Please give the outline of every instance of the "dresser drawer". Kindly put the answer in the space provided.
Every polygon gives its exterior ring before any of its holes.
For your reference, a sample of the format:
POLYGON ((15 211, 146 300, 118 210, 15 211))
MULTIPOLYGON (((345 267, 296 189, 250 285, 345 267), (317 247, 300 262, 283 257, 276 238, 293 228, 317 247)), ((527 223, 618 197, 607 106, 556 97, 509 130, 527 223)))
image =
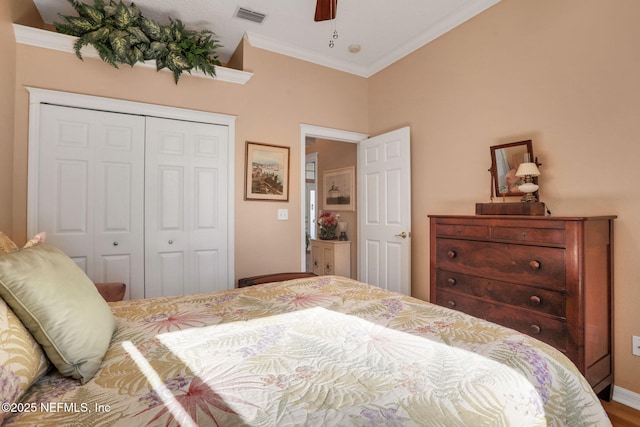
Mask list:
POLYGON ((439 290, 436 300, 436 304, 450 308, 517 330, 549 344, 562 351, 566 351, 566 322, 528 311, 496 303, 489 303, 480 301, 473 297, 443 290, 439 290))
POLYGON ((561 248, 535 247, 522 245, 441 238, 437 238, 435 259, 438 269, 497 280, 506 281, 513 283, 525 283, 556 290, 565 290, 565 250, 561 248))
POLYGON ((560 246, 564 246, 566 240, 565 229, 534 228, 510 227, 495 226, 490 228, 491 239, 494 240, 511 241, 528 244, 543 244, 560 246))
POLYGON ((469 238, 488 239, 490 236, 490 227, 485 225, 457 224, 436 224, 436 235, 439 236, 458 237, 463 238, 469 238))
POLYGON ((490 301, 498 302, 555 316, 565 318, 566 297, 563 293, 539 288, 472 276, 441 270, 436 270, 436 285, 439 289, 448 290, 481 298, 490 301))
POLYGON ((444 222, 446 223, 437 223, 435 227, 436 235, 442 237, 450 237, 477 240, 510 241, 525 244, 536 244, 564 247, 566 242, 566 232, 562 221, 554 222, 545 221, 538 226, 536 225, 524 226, 514 222, 507 225, 491 225, 477 221, 476 222, 456 223, 444 222))

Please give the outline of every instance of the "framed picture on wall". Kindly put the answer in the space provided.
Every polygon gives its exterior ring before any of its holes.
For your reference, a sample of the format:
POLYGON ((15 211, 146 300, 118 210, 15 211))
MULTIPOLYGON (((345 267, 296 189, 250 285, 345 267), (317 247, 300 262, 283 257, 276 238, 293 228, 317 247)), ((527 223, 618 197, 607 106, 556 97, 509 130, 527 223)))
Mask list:
POLYGON ((325 171, 323 174, 323 210, 346 211, 355 211, 355 166, 342 168, 325 171))
POLYGON ((288 201, 289 191, 289 156, 290 148, 286 147, 247 141, 246 146, 245 179, 245 200, 257 200, 288 201))

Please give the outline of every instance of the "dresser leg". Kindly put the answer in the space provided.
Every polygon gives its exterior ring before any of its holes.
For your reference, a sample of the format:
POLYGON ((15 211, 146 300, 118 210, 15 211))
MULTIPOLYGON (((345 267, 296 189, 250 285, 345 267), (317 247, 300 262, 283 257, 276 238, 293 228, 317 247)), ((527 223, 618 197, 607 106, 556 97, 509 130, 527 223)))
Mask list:
POLYGON ((613 392, 613 385, 611 384, 607 386, 596 395, 600 398, 598 399, 600 399, 607 402, 611 401, 613 392))

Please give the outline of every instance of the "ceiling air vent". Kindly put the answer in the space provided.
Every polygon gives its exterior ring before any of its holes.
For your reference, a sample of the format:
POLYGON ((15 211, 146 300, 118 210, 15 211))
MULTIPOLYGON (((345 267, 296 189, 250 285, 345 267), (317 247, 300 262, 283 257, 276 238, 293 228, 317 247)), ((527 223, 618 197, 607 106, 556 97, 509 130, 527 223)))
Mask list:
POLYGON ((239 7, 236 12, 235 16, 238 18, 247 20, 258 23, 262 23, 266 17, 266 15, 262 13, 245 8, 239 7))

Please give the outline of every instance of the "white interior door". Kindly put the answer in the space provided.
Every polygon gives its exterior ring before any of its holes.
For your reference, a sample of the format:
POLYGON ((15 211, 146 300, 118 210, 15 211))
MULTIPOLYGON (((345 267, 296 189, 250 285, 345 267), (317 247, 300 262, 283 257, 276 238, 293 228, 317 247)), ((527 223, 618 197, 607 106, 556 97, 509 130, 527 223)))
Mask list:
POLYGON ((386 289, 409 295, 411 291, 410 265, 411 257, 411 192, 410 149, 410 128, 406 127, 385 134, 370 138, 359 143, 358 148, 358 211, 359 237, 358 241, 359 267, 359 280, 386 289))
POLYGON ((147 188, 145 199, 145 283, 145 297, 177 295, 215 291, 228 288, 229 281, 227 240, 228 236, 227 202, 228 198, 227 167, 228 127, 222 126, 148 117, 146 137, 146 164, 145 169, 147 188))
POLYGON ((144 191, 144 117, 49 105, 43 105, 41 109, 38 179, 37 230, 47 232, 47 242, 60 248, 78 264, 94 282, 122 281, 128 285, 128 293, 134 293, 143 286, 143 204, 142 195, 144 191))

